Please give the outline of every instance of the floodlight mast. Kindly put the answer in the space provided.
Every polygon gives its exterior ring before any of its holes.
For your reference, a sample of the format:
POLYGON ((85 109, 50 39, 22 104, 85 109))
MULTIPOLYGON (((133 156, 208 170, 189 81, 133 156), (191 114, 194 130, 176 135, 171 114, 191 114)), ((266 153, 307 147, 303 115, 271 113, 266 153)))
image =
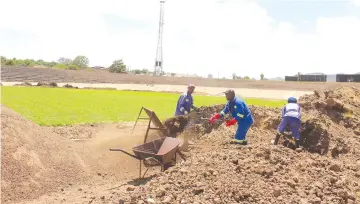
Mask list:
POLYGON ((163 59, 162 40, 163 33, 164 17, 164 8, 165 0, 161 0, 160 3, 160 15, 159 26, 158 41, 156 55, 155 66, 154 71, 154 75, 162 75, 163 71, 163 59))

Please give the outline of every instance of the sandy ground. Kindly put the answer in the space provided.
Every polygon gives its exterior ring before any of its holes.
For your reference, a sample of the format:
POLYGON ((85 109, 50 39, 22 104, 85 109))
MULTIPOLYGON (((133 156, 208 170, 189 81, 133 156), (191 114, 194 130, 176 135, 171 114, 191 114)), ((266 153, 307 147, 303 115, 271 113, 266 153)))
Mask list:
MULTIPOLYGON (((56 83, 61 87, 67 84, 81 88, 114 88, 118 90, 127 90, 144 91, 167 92, 182 92, 186 90, 186 86, 178 85, 156 85, 134 84, 121 84, 99 83, 73 83, 69 82, 67 83, 56 83)), ((253 89, 245 88, 234 88, 237 94, 243 97, 248 98, 253 98, 276 99, 286 99, 291 96, 297 97, 307 94, 311 94, 314 92, 308 91, 284 90, 253 89)), ((195 94, 198 93, 211 95, 216 96, 222 96, 223 94, 222 92, 226 90, 226 88, 220 87, 211 87, 197 86, 196 89, 195 94)), ((3 86, 13 86, 17 84, 21 84, 21 82, 2 82, 3 86)), ((37 82, 30 82, 33 86, 37 84, 37 82)), ((232 86, 227 88, 233 88, 232 86)))

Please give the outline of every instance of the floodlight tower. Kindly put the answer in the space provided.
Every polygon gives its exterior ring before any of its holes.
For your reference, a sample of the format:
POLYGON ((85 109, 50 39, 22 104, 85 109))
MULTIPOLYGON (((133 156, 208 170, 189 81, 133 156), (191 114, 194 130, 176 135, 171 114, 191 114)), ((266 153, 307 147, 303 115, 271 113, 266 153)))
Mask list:
POLYGON ((160 16, 159 25, 158 42, 157 47, 155 64, 154 75, 161 75, 161 74, 163 70, 163 63, 162 44, 163 27, 164 23, 164 8, 165 0, 160 0, 160 16))

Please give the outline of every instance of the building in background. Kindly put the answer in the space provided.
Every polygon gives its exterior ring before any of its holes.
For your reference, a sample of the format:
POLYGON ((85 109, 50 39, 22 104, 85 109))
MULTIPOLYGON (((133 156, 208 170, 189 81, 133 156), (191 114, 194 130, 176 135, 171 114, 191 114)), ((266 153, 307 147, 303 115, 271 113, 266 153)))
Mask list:
POLYGON ((360 74, 337 74, 336 77, 336 81, 339 82, 360 82, 360 74))
POLYGON ((332 75, 327 75, 327 81, 325 82, 336 82, 337 81, 336 78, 336 74, 330 74, 332 75))
POLYGON ((326 75, 322 73, 311 73, 307 74, 302 74, 291 76, 285 76, 285 81, 298 81, 317 82, 360 82, 360 75, 359 73, 355 74, 338 74, 326 75))
POLYGON ((298 76, 297 75, 295 76, 285 76, 285 81, 298 81, 298 76))
POLYGON ((310 73, 308 74, 302 74, 291 76, 285 76, 285 81, 300 81, 317 82, 326 82, 328 76, 322 73, 310 73))

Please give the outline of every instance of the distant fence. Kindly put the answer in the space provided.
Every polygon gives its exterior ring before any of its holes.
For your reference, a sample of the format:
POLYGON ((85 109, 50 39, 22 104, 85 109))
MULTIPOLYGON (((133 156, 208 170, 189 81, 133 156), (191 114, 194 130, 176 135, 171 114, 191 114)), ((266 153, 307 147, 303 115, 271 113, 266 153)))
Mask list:
POLYGON ((298 76, 285 76, 285 81, 298 81, 298 76))
POLYGON ((285 76, 285 81, 301 81, 318 82, 326 82, 327 78, 327 75, 301 75, 297 76, 285 76))
POLYGON ((351 75, 347 74, 337 74, 336 77, 336 81, 339 82, 360 82, 360 74, 355 74, 351 75))
MULTIPOLYGON (((285 76, 285 81, 299 81, 318 82, 327 82, 328 80, 328 75, 300 75, 298 76, 285 76)), ((336 77, 336 82, 360 82, 360 74, 337 74, 336 77)), ((335 81, 335 79, 331 80, 328 81, 335 81)), ((330 76, 329 79, 330 77, 335 75, 329 75, 330 76)))

